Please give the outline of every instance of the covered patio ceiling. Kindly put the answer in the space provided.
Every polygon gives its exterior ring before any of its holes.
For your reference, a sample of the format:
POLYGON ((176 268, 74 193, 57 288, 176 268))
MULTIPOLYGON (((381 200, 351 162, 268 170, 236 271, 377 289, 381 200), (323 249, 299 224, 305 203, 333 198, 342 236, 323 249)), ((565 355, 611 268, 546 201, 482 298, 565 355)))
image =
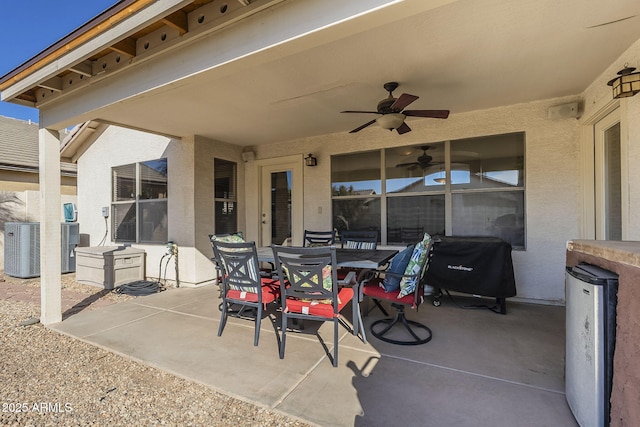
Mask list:
MULTIPOLYGON (((247 146, 340 132, 347 132, 376 117, 368 114, 340 114, 342 110, 375 110, 377 102, 387 96, 382 84, 389 81, 400 82, 395 97, 404 92, 420 96, 410 109, 448 109, 453 114, 556 97, 579 94, 640 37, 640 3, 636 0, 616 0, 609 2, 598 0, 439 0, 374 1, 382 7, 298 36, 286 42, 164 85, 155 87, 86 112, 77 112, 57 123, 66 126, 91 119, 178 136, 195 134, 235 144, 247 146)), ((175 21, 155 19, 131 35, 140 37, 175 21)), ((293 1, 276 1, 254 15, 284 13, 293 1)), ((4 100, 28 104, 26 94, 38 85, 32 85, 4 100)), ((323 6, 331 16, 331 8, 347 8, 342 1, 311 1, 323 6)), ((180 4, 185 14, 212 1, 198 1, 180 4)), ((48 103, 34 103, 45 111, 57 108, 58 99, 48 103)), ((146 69, 150 80, 154 78, 154 62, 140 62, 146 69)), ((384 132, 374 124, 360 132, 384 132)), ((439 119, 407 118, 409 127, 418 120, 435 121, 439 119)), ((84 59, 98 60, 98 52, 93 52, 84 59)), ((235 7, 251 7, 241 1, 233 3, 235 7)), ((57 78, 71 71, 55 70, 57 78)), ((226 37, 224 30, 211 36, 226 37)), ((118 79, 118 73, 108 78, 118 79)))

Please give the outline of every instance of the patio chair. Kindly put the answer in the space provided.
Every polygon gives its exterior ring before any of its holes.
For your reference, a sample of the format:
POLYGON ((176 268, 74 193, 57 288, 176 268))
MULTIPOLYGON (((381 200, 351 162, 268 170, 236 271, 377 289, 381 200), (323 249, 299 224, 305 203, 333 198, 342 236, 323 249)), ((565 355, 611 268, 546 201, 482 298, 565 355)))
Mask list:
POLYGON ((372 335, 383 341, 400 345, 415 345, 427 343, 432 339, 432 333, 430 328, 423 324, 406 318, 405 307, 410 307, 417 310, 423 299, 424 288, 420 282, 428 266, 432 250, 432 238, 425 233, 423 240, 415 245, 411 245, 394 257, 389 267, 384 273, 384 278, 380 275, 365 282, 360 288, 361 292, 360 299, 364 296, 370 297, 379 304, 381 300, 388 301, 396 311, 395 317, 377 320, 370 325, 372 335), (403 264, 407 253, 411 254, 407 263, 403 264), (398 337, 401 333, 409 336, 405 339, 398 337))
MULTIPOLYGON (((243 232, 241 231, 236 231, 238 232, 219 234, 209 234, 208 236, 212 246, 214 241, 231 242, 245 242, 243 232)), ((265 263, 270 265, 268 267, 262 264, 260 269, 260 273, 262 277, 271 277, 274 272, 274 266, 270 263, 265 263)), ((220 284, 221 280, 220 274, 218 274, 218 281, 220 284)), ((211 260, 216 263, 215 255, 211 260)), ((216 267, 218 270, 220 269, 216 267)))
POLYGON ((336 269, 336 252, 334 246, 303 248, 285 247, 272 245, 281 288, 282 320, 282 338, 280 344, 280 359, 284 358, 288 320, 312 320, 325 322, 330 321, 334 323, 334 339, 333 366, 337 368, 338 358, 338 325, 341 319, 340 313, 347 303, 353 299, 354 292, 352 287, 338 287, 336 269))
POLYGON ((271 278, 261 278, 255 242, 225 242, 215 239, 212 243, 217 264, 221 271, 222 291, 221 319, 217 336, 221 336, 233 305, 240 305, 241 309, 236 312, 238 317, 241 317, 244 310, 249 307, 255 310, 255 323, 254 346, 258 346, 260 327, 263 311, 269 303, 274 302, 280 295, 279 283, 271 278))
POLYGON ((377 249, 378 231, 369 231, 365 230, 359 231, 344 230, 340 234, 341 247, 351 249, 377 249))
MULTIPOLYGON (((378 231, 374 230, 367 230, 357 231, 345 230, 340 233, 340 238, 341 248, 353 249, 374 250, 377 248, 378 236, 378 231)), ((353 282, 361 271, 361 269, 351 268, 339 268, 337 274, 339 283, 348 285, 353 282)))
POLYGON ((327 231, 318 231, 304 230, 303 247, 325 246, 329 245, 333 245, 335 241, 335 230, 327 231))

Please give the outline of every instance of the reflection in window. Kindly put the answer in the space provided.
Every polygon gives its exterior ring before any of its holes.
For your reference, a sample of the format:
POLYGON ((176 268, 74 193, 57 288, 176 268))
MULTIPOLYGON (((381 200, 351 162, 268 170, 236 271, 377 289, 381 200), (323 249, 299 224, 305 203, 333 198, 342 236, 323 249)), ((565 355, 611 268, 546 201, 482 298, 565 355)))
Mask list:
POLYGON ((454 180, 452 171, 452 184, 455 190, 468 189, 482 189, 517 187, 524 187, 524 134, 520 133, 509 134, 459 140, 451 142, 451 159, 452 165, 457 165, 452 170, 460 170, 463 166, 468 173, 467 179, 459 180, 454 180))
POLYGON ((381 204, 380 195, 382 191, 381 171, 380 167, 381 157, 381 151, 364 152, 353 154, 332 156, 331 169, 333 205, 333 220, 334 226, 338 232, 345 230, 368 230, 377 231, 380 236, 381 214, 381 204))
POLYGON ((381 193, 380 151, 373 151, 344 155, 332 156, 331 168, 332 186, 332 196, 338 196, 371 195, 381 193))
POLYGON ((387 201, 387 242, 390 244, 405 244, 415 242, 421 240, 425 232, 434 235, 438 234, 443 235, 445 231, 445 219, 444 215, 445 195, 424 195, 422 196, 398 197, 389 197, 387 201))
POLYGON ((166 159, 162 159, 158 160, 150 161, 140 163, 140 184, 141 186, 140 199, 162 199, 166 198, 167 188, 167 163, 166 159))
POLYGON ((514 191, 504 192, 461 193, 452 195, 452 213, 453 235, 460 236, 496 236, 508 242, 514 247, 523 248, 525 243, 524 230, 524 193, 514 191))
POLYGON ((386 223, 386 228, 381 235, 383 244, 407 243, 415 240, 420 233, 483 236, 497 236, 507 241, 516 249, 525 249, 524 198, 524 133, 508 134, 441 142, 416 146, 395 147, 372 152, 332 156, 333 224, 338 231, 373 228, 386 223), (369 206, 384 206, 373 211, 369 206))
POLYGON ((446 172, 444 161, 444 142, 430 145, 411 147, 397 147, 385 149, 385 184, 387 193, 412 193, 428 191, 444 191, 446 172))
POLYGON ((374 198, 336 199, 334 199, 332 204, 333 210, 333 221, 334 227, 340 232, 344 230, 366 230, 377 231, 380 236, 381 214, 381 200, 378 196, 374 198))

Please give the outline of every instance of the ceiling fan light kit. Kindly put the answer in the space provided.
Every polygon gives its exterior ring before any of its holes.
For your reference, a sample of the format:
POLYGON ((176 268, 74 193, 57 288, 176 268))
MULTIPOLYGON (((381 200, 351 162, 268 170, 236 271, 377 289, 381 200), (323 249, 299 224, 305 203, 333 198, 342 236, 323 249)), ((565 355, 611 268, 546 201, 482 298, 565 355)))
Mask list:
POLYGON ((403 109, 419 98, 418 96, 404 93, 397 98, 393 97, 392 93, 398 86, 398 82, 388 82, 383 85, 384 89, 389 92, 389 96, 377 103, 377 111, 364 111, 350 110, 340 112, 342 113, 354 113, 379 114, 380 117, 372 120, 350 131, 350 133, 355 133, 375 123, 381 127, 390 131, 395 129, 399 134, 403 134, 412 130, 404 121, 407 116, 421 117, 426 118, 437 118, 446 119, 449 114, 449 110, 405 110, 403 109))
POLYGON ((379 126, 383 128, 391 131, 398 128, 403 124, 406 117, 404 114, 398 113, 391 113, 380 116, 376 121, 379 126))

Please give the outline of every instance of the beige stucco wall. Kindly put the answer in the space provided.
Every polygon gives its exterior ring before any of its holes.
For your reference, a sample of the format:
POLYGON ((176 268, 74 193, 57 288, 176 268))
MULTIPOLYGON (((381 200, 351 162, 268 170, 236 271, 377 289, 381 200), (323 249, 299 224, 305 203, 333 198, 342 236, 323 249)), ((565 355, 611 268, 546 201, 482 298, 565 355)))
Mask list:
MULTIPOLYGON (((580 235, 581 194, 579 152, 580 123, 574 118, 548 119, 547 108, 577 100, 577 97, 567 97, 462 114, 453 114, 446 120, 419 119, 407 121, 414 131, 400 136, 394 132, 387 132, 373 126, 356 134, 342 133, 256 147, 256 159, 261 159, 296 154, 313 153, 318 159, 318 167, 304 167, 304 223, 306 228, 326 229, 331 227, 331 201, 330 154, 355 152, 385 147, 411 145, 454 139, 522 131, 526 132, 526 196, 527 250, 513 252, 518 295, 521 299, 558 303, 564 302, 564 270, 566 241, 580 235)), ((258 162, 247 163, 246 172, 248 238, 257 238, 259 210, 258 199, 258 162)))
MULTIPOLYGON (((640 95, 618 100, 612 100, 611 88, 607 85, 608 81, 617 76, 617 72, 627 65, 631 67, 640 68, 640 40, 638 40, 599 76, 584 92, 585 108, 581 121, 586 129, 593 125, 600 117, 617 106, 620 110, 621 134, 621 150, 627 154, 623 159, 622 171, 623 177, 623 185, 626 189, 626 209, 624 213, 626 221, 623 226, 623 240, 631 240, 640 241, 640 95)), ((584 132, 581 143, 584 148, 589 150, 592 146, 592 133, 584 132)), ((583 166, 590 174, 589 163, 583 166)), ((587 223, 587 227, 593 225, 587 223)))
MULTIPOLYGON (((330 166, 330 155, 389 147, 520 131, 526 132, 526 197, 527 247, 525 251, 513 251, 513 257, 519 299, 562 304, 564 297, 565 246, 567 241, 576 238, 591 238, 593 234, 593 125, 596 119, 619 104, 620 110, 623 151, 627 154, 623 170, 626 192, 624 218, 624 240, 640 240, 640 116, 640 96, 613 101, 610 88, 606 83, 626 64, 640 68, 640 39, 598 77, 580 96, 554 99, 462 114, 452 114, 448 120, 412 120, 408 122, 414 131, 402 136, 373 127, 355 134, 336 134, 256 147, 257 160, 295 154, 313 153, 318 159, 318 167, 304 169, 304 223, 306 228, 325 229, 331 227, 330 166), (576 101, 580 101, 581 119, 548 119, 547 112, 549 107, 576 101)), ((258 162, 247 164, 247 229, 249 238, 258 238, 259 201, 257 192, 259 179, 258 162)))
MULTIPOLYGON (((330 155, 397 146, 415 145, 446 140, 522 131, 526 133, 526 209, 527 233, 526 250, 512 252, 519 299, 560 304, 564 302, 564 274, 566 241, 588 237, 592 227, 592 202, 588 183, 593 180, 593 167, 589 163, 593 147, 591 128, 593 119, 612 107, 611 92, 606 83, 626 62, 637 66, 640 59, 640 41, 630 49, 579 96, 564 97, 461 114, 452 113, 448 120, 415 119, 407 121, 414 131, 401 136, 373 126, 356 134, 341 133, 252 147, 256 154, 256 161, 242 162, 240 147, 193 136, 177 141, 164 137, 111 127, 89 148, 79 161, 78 205, 82 232, 90 234, 93 245, 99 243, 105 230, 100 214, 102 206, 110 206, 110 166, 167 156, 169 161, 169 239, 177 243, 180 251, 180 281, 189 284, 204 283, 212 278, 211 251, 207 236, 213 229, 213 158, 217 157, 238 162, 239 229, 245 231, 248 239, 259 241, 259 165, 261 160, 296 155, 301 159, 309 152, 318 158, 318 167, 303 167, 304 193, 303 223, 306 229, 322 229, 331 227, 331 198, 330 155), (548 119, 548 108, 580 100, 582 118, 548 119)), ((626 238, 640 240, 640 206, 640 168, 636 167, 640 158, 640 96, 620 101, 623 136, 628 156, 626 167, 628 187, 626 238)), ((138 245, 147 251, 147 275, 155 276, 165 246, 138 245)), ((167 278, 174 279, 174 268, 168 268, 167 278)))
MULTIPOLYGON (((213 232, 213 157, 234 161, 239 164, 239 196, 243 196, 243 171, 240 148, 194 136, 177 140, 158 135, 136 131, 110 125, 84 153, 78 161, 78 214, 81 233, 89 235, 91 246, 98 246, 107 232, 106 245, 116 245, 111 239, 111 218, 105 223, 101 213, 102 207, 111 207, 111 167, 114 166, 166 157, 168 161, 168 240, 178 245, 178 273, 181 286, 191 286, 210 282, 214 277, 214 271, 210 259, 212 255, 207 235, 213 232)), ((175 262, 171 260, 167 268, 160 269, 160 261, 165 252, 166 245, 132 244, 146 251, 146 277, 157 277, 160 271, 163 279, 173 281, 176 277, 175 262)), ((240 228, 244 227, 244 212, 240 208, 240 228)))

